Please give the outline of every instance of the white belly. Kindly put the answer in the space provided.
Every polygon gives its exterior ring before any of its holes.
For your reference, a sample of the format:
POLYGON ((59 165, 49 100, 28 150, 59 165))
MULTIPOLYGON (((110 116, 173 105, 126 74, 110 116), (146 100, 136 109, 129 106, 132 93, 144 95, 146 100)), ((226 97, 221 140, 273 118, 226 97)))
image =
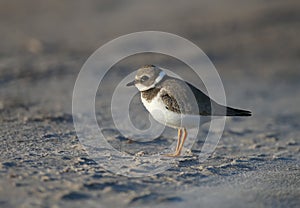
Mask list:
MULTIPOLYGON (((164 125, 166 125, 175 128, 182 128, 180 127, 189 128, 196 128, 199 126, 200 122, 200 116, 196 115, 182 115, 169 110, 168 110, 163 102, 160 98, 159 94, 150 101, 152 102, 148 102, 145 98, 141 97, 142 102, 153 118, 164 125)), ((201 123, 204 123, 203 116, 201 119, 201 123)), ((209 120, 205 119, 208 120, 204 122, 206 122, 209 120)))

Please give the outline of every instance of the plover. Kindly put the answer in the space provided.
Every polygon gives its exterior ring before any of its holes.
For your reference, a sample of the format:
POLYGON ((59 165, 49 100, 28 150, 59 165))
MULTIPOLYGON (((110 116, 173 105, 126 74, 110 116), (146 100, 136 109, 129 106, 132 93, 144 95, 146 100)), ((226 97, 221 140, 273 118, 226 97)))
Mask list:
POLYGON ((141 100, 145 107, 155 120, 167 126, 178 129, 178 137, 176 149, 174 153, 168 154, 165 156, 171 156, 175 157, 180 155, 185 141, 187 137, 187 128, 193 128, 206 122, 210 121, 212 117, 235 116, 251 116, 251 112, 246 110, 237 109, 221 105, 210 98, 204 93, 189 83, 184 81, 167 75, 162 68, 152 65, 147 65, 138 69, 134 80, 125 86, 131 86, 135 85, 141 94, 141 100))

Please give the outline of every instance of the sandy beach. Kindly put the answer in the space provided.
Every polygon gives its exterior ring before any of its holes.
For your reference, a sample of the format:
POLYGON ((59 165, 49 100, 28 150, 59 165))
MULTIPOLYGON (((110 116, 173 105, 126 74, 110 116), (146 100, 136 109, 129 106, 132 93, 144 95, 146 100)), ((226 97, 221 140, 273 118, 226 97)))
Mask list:
MULTIPOLYGON (((1 0, 0 5, 0 141, 0 207, 174 207, 300 207, 300 201, 300 46, 300 3, 296 1, 200 1, 184 1, 171 3, 166 1, 98 1, 94 0, 65 2, 31 0, 20 2, 1 0), (82 66, 93 52, 105 43, 122 35, 145 30, 163 31, 176 34, 193 42, 205 52, 215 66, 223 82, 228 105, 252 111, 252 118, 228 118, 222 137, 216 149, 206 161, 200 162, 196 155, 200 152, 208 128, 204 125, 189 153, 177 159, 170 169, 150 177, 132 178, 115 174, 93 161, 79 140, 74 127, 72 113, 72 95, 76 79, 82 66)), ((164 134, 150 142, 138 142, 124 136, 114 127, 110 110, 112 94, 120 81, 140 66, 146 64, 156 64, 182 75, 191 82, 197 82, 193 75, 185 72, 186 66, 176 59, 160 54, 139 54, 127 58, 114 65, 106 75, 99 86, 95 102, 96 115, 109 144, 119 151, 134 155, 140 152, 147 155, 162 151, 172 143, 176 131, 168 128, 164 134)), ((137 123, 147 126, 144 118, 148 116, 137 95, 132 104, 133 120, 137 123)))

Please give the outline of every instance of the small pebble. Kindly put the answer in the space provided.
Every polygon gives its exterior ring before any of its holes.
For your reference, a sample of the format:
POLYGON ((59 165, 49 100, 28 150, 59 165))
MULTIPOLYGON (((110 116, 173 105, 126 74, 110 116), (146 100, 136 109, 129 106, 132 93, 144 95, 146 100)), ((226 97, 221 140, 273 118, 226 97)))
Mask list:
POLYGON ((41 176, 41 181, 49 181, 50 179, 50 177, 46 175, 42 175, 44 176, 41 176))
POLYGON ((145 155, 145 152, 143 151, 139 151, 141 152, 137 152, 135 155, 136 157, 140 157, 145 155))

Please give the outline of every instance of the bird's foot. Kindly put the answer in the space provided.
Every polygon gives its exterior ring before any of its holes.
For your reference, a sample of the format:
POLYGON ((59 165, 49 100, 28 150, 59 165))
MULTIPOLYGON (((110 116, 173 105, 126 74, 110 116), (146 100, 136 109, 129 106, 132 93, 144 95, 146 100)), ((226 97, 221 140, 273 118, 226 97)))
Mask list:
POLYGON ((180 152, 173 152, 175 153, 171 153, 163 154, 163 156, 170 157, 176 157, 180 156, 180 152))

